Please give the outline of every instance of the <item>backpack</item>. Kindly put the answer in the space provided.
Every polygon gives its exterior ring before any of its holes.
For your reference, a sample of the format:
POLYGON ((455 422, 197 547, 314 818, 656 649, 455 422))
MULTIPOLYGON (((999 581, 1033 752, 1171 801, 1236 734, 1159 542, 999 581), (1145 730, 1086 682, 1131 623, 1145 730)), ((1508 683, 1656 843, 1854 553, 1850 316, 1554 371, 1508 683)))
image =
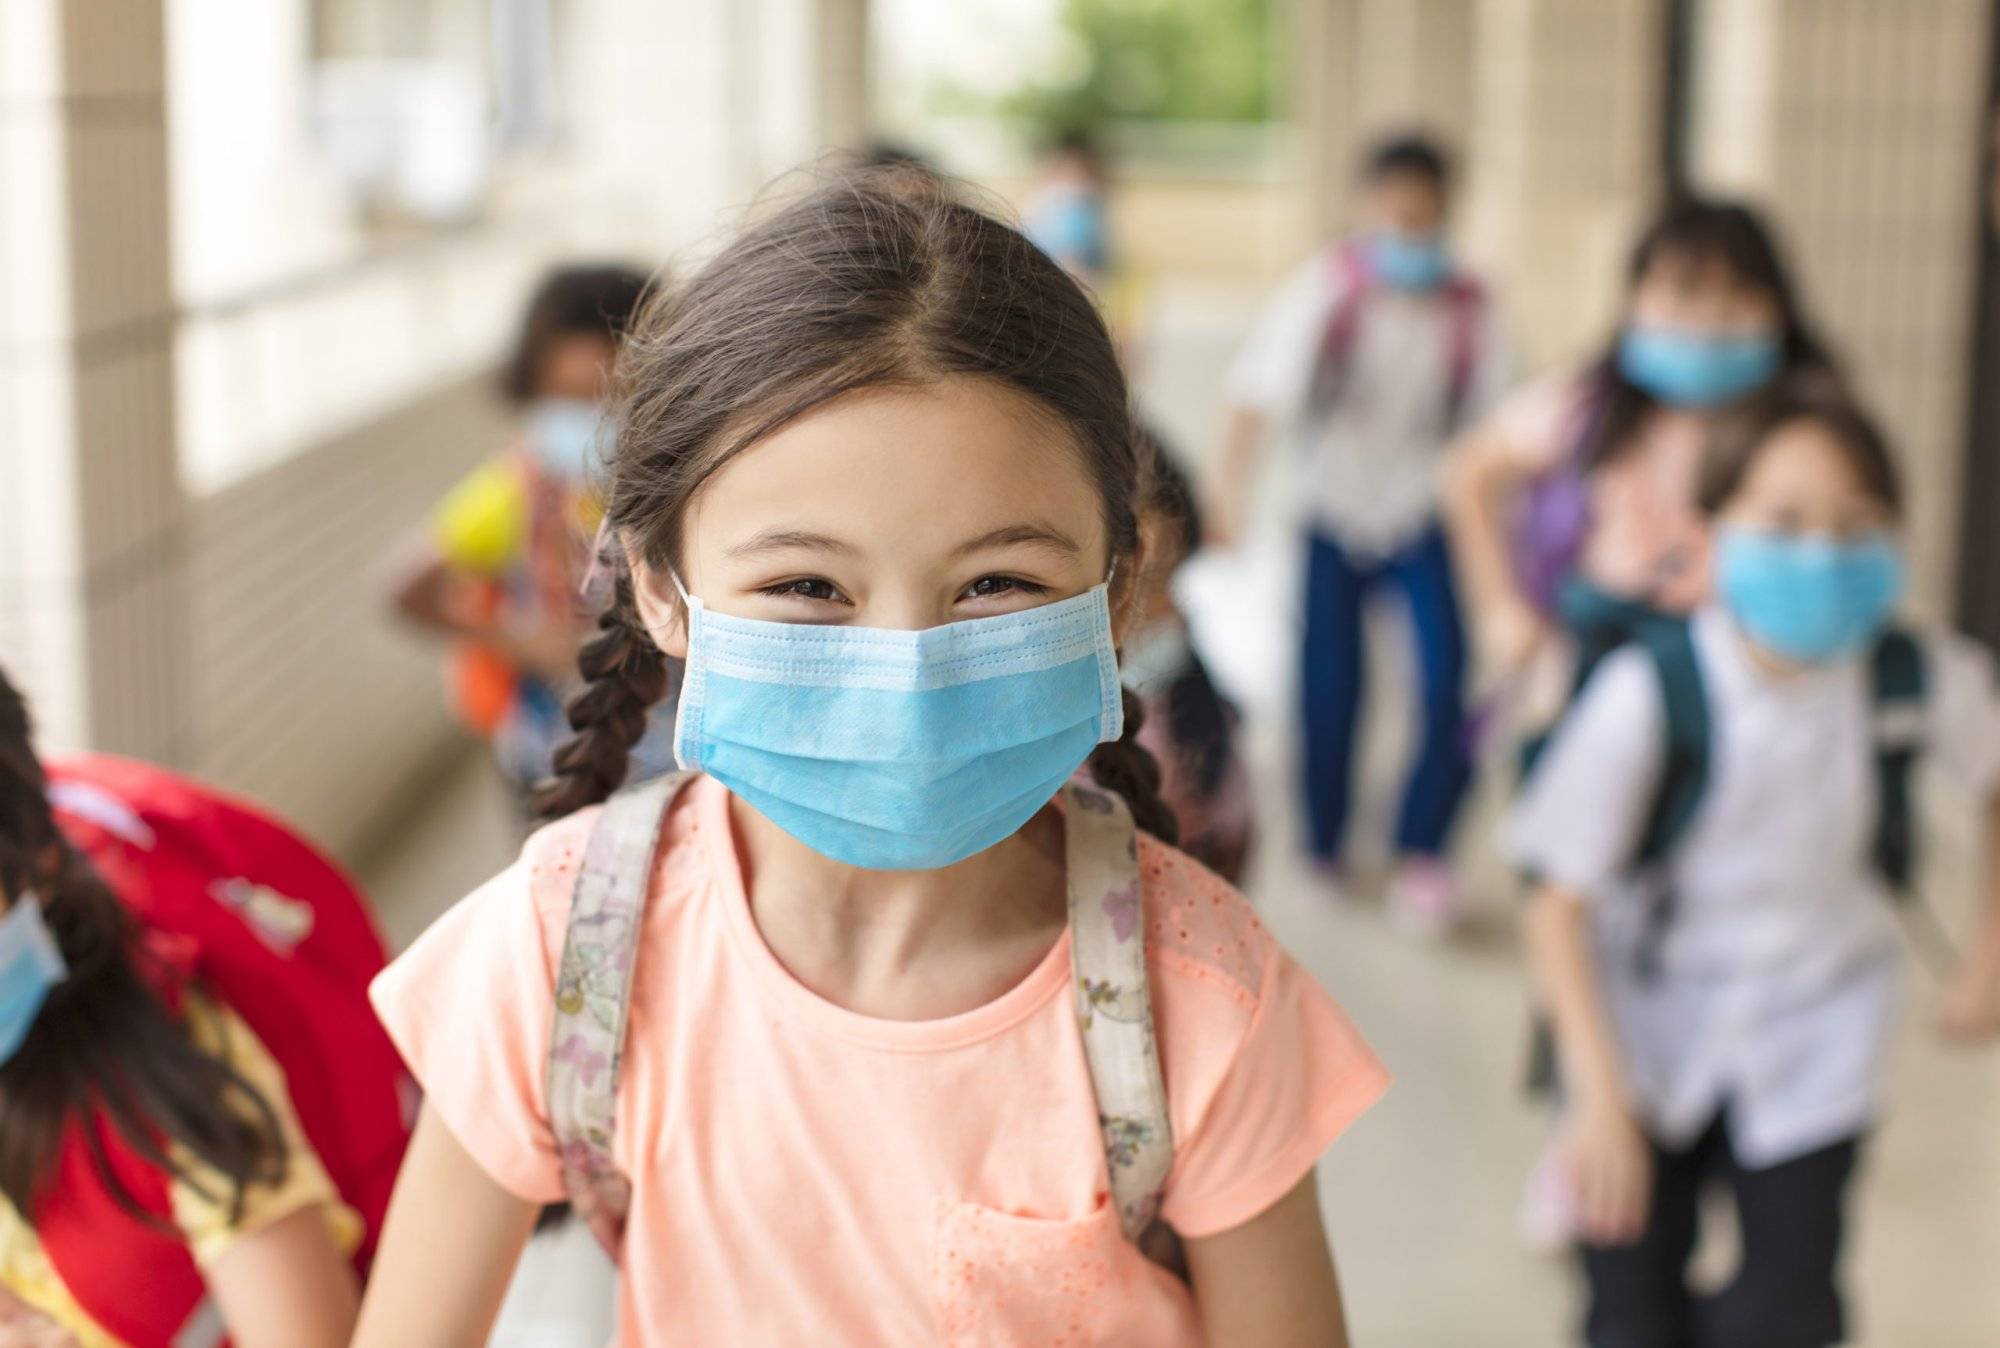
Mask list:
MULTIPOLYGON (((1175 1154, 1150 1007, 1137 857, 1137 832, 1125 803, 1113 793, 1074 782, 1064 787, 1069 914, 1077 1014, 1103 1135, 1110 1191, 1126 1235, 1155 1263, 1180 1271, 1179 1240, 1158 1217, 1160 1195, 1175 1154)), ((619 1257, 632 1186, 613 1160, 615 1105, 639 929, 666 812, 694 773, 680 771, 618 792, 607 801, 590 835, 580 864, 558 973, 546 1079, 550 1117, 569 1203, 614 1260, 619 1257)))
MULTIPOLYGON (((1324 417, 1344 394, 1355 348, 1377 285, 1360 248, 1349 242, 1333 250, 1328 258, 1341 290, 1326 323, 1308 396, 1308 411, 1315 417, 1324 417)), ((1476 280, 1456 272, 1443 281, 1442 292, 1448 310, 1448 382, 1441 424, 1447 433, 1459 425, 1479 360, 1479 328, 1485 305, 1484 291, 1476 280)))
MULTIPOLYGON (((1690 620, 1655 614, 1632 629, 1629 643, 1645 652, 1658 680, 1665 720, 1663 764, 1627 871, 1636 874, 1660 868, 1667 862, 1693 822, 1707 789, 1713 742, 1708 700, 1690 620)), ((1893 898, 1907 913, 1919 911, 1913 888, 1918 861, 1911 777, 1923 749, 1922 732, 1928 677, 1921 642, 1905 629, 1889 628, 1878 639, 1869 659, 1878 811, 1870 858, 1893 898)), ((1633 965, 1634 975, 1646 982, 1659 978, 1661 953, 1673 922, 1676 900, 1672 886, 1662 883, 1651 895, 1633 965)), ((1529 1093, 1546 1093, 1557 1085, 1555 1046, 1547 1017, 1535 1015, 1526 1076, 1529 1093)), ((1924 929, 1931 948, 1948 939, 1933 927, 1924 929)))
MULTIPOLYGON (((1923 710, 1929 682, 1920 641, 1904 629, 1890 628, 1878 638, 1869 658, 1878 811, 1871 851, 1872 863, 1899 904, 1910 903, 1918 858, 1911 775, 1922 749, 1923 710)), ((1705 796, 1712 752, 1712 729, 1708 700, 1690 621, 1659 618, 1640 628, 1635 641, 1647 654, 1658 678, 1665 717, 1665 753, 1662 770, 1632 862, 1635 872, 1664 864, 1684 836, 1705 796)), ((1640 978, 1658 977, 1660 950, 1673 919, 1673 887, 1662 885, 1652 900, 1635 963, 1640 978)))
MULTIPOLYGON (((367 984, 386 964, 386 948, 360 892, 343 873, 286 827, 251 806, 149 765, 91 754, 47 762, 48 793, 59 827, 133 916, 161 970, 162 992, 171 1005, 189 985, 241 1017, 285 1074, 291 1106, 307 1139, 344 1201, 366 1224, 356 1270, 366 1272, 409 1136, 416 1090, 366 998, 367 984)), ((31 1218, 45 1252, 76 1302, 114 1337, 137 1348, 178 1348, 221 1341, 222 1330, 196 1263, 174 1230, 170 1176, 144 1160, 104 1118, 85 1118, 70 1126, 59 1148, 58 1174, 31 1218), (157 1224, 143 1223, 117 1204, 99 1166, 108 1167, 157 1224)))

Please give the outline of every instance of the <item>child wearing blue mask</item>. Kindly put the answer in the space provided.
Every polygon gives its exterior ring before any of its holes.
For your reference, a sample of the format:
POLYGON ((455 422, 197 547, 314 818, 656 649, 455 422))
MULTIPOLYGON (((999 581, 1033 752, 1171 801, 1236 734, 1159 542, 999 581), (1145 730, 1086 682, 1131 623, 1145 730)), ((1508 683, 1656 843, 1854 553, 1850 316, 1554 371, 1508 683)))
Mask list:
MULTIPOLYGON (((600 463, 609 434, 603 406, 620 339, 644 300, 649 280, 637 271, 609 265, 560 267, 541 281, 529 303, 516 347, 502 374, 502 393, 521 418, 521 434, 511 449, 477 468, 446 495, 394 582, 393 601, 403 619, 452 643, 448 678, 455 711, 468 728, 491 741, 503 776, 529 819, 531 791, 551 772, 553 752, 563 733, 562 700, 576 681, 576 655, 589 621, 580 593, 601 508, 591 476, 600 463)), ((664 760, 664 728, 648 761, 664 760)))
MULTIPOLYGON (((1910 770, 1921 755, 1991 802, 1989 815, 2000 824, 2000 710, 1987 654, 1951 634, 1910 635, 1893 624, 1903 579, 1897 474, 1878 434, 1861 413, 1821 392, 1780 388, 1723 429, 1702 469, 1698 500, 1714 521, 1714 600, 1607 657, 1555 734, 1511 821, 1511 851, 1540 883, 1525 923, 1530 963, 1555 1031, 1564 1108, 1558 1155, 1591 1293, 1585 1336, 1590 1345, 1697 1344, 1728 1348, 1818 1348, 1846 1338, 1837 1278, 1845 1198, 1865 1135, 1877 1124, 1899 973, 1897 895, 1915 878, 1910 770), (1720 1180, 1732 1190, 1742 1235, 1741 1267, 1721 1292, 1697 1299, 1686 1285, 1703 1187, 1720 1180)), ((1945 987, 1938 1023, 1947 1036, 1972 1042, 2000 1033, 2000 873, 1993 874, 1978 929, 1945 987)))
POLYGON ((1583 372, 1563 374, 1520 390, 1454 450, 1445 506, 1472 613, 1485 676, 1498 686, 1518 685, 1560 631, 1574 642, 1568 684, 1579 686, 1600 658, 1655 613, 1686 614, 1708 590, 1708 559, 1694 491, 1703 442, 1716 419, 1782 375, 1834 378, 1770 230, 1753 210, 1739 204, 1687 196, 1668 205, 1642 234, 1630 258, 1624 318, 1603 351, 1583 372))
POLYGON ((1465 646, 1448 547, 1437 516, 1439 457, 1454 431, 1489 408, 1511 379, 1511 357, 1496 306, 1482 285, 1452 259, 1445 241, 1451 174, 1443 151, 1420 135, 1386 139, 1369 154, 1361 176, 1358 230, 1294 271, 1266 308, 1228 376, 1230 416, 1204 502, 1212 540, 1227 547, 1240 536, 1257 453, 1270 431, 1279 430, 1306 474, 1298 494, 1307 541, 1301 751, 1310 849, 1330 879, 1338 880, 1344 853, 1364 670, 1363 613, 1369 595, 1386 585, 1400 592, 1412 617, 1420 730, 1394 840, 1403 865, 1391 895, 1398 914, 1425 930, 1441 930, 1455 916, 1452 876, 1442 860, 1469 775, 1461 708, 1465 646))
POLYGON ((1383 1089, 1383 1073, 1342 1014, 1226 884, 1180 854, 1114 653, 1143 601, 1145 465, 1107 328, 1082 290, 1047 254, 916 169, 840 179, 761 220, 680 287, 627 342, 607 498, 615 601, 589 644, 544 828, 514 866, 451 911, 375 984, 375 1002, 427 1094, 356 1344, 412 1348, 479 1341, 539 1205, 565 1195, 621 1263, 618 1345, 809 1343, 834 1348, 951 1343, 1345 1344, 1342 1312, 1312 1180, 1317 1156, 1383 1089), (676 753, 687 773, 614 794, 668 657, 687 660, 676 753))

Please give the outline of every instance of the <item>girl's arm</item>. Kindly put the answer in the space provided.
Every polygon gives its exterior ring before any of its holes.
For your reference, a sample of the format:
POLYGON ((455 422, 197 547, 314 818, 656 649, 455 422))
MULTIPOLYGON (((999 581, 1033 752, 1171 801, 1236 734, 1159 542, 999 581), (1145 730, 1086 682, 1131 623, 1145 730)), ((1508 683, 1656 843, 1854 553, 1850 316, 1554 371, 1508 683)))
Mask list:
POLYGON ((334 1242, 323 1206, 316 1204, 293 1213, 236 1241, 206 1272, 207 1283, 233 1343, 242 1348, 345 1348, 353 1335, 359 1294, 352 1266, 334 1242))
POLYGON ((1458 572, 1465 589, 1484 657, 1498 673, 1516 673, 1526 668, 1548 634, 1547 623, 1517 582, 1505 523, 1509 504, 1540 468, 1534 458, 1487 421, 1468 432, 1449 452, 1443 490, 1443 510, 1458 572))
POLYGON ((1977 931, 1954 971, 1939 1014, 1939 1031, 1949 1040, 1970 1045, 1982 1042, 2000 1034, 2000 791, 1989 799, 1986 835, 1987 861, 1986 895, 1977 931))
POLYGON ((1650 1200, 1653 1154, 1628 1105, 1619 1053, 1610 1019, 1602 997, 1583 898, 1559 885, 1543 885, 1524 917, 1524 934, 1531 973, 1542 1005, 1552 1022, 1565 1097, 1565 1148, 1581 1234, 1593 1244, 1628 1244, 1643 1234, 1650 1200))
POLYGON ((477 1348, 485 1343, 540 1207, 503 1189, 470 1157, 428 1105, 423 1109, 396 1188, 353 1343, 355 1348, 477 1348))
POLYGON ((1335 1269, 1318 1208, 1315 1175, 1309 1172, 1289 1194, 1251 1221, 1216 1235, 1186 1242, 1190 1276, 1207 1343, 1213 1348, 1346 1348, 1349 1342, 1335 1269))

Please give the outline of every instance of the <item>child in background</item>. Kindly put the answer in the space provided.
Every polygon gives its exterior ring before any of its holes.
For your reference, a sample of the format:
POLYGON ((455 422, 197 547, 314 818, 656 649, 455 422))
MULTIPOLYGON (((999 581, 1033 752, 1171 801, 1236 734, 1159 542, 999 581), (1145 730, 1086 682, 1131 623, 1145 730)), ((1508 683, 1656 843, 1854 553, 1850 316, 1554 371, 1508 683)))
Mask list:
POLYGON ((1113 272, 1106 204, 1106 172, 1101 154, 1090 134, 1077 129, 1055 137, 1042 157, 1038 182, 1022 212, 1022 229, 1029 239, 1087 285, 1098 288, 1113 272))
POLYGON ((1364 672, 1363 619, 1367 596, 1385 582, 1403 592, 1412 621, 1419 678, 1420 735, 1397 825, 1396 845, 1403 863, 1391 896, 1399 916, 1417 929, 1439 932, 1456 917, 1455 886, 1443 855, 1471 772, 1462 722, 1464 647, 1451 561, 1437 514, 1439 456, 1456 427, 1485 410, 1508 384, 1512 363, 1496 307, 1476 280, 1454 266, 1444 242, 1451 177, 1443 152, 1422 137, 1397 137, 1373 149, 1360 176, 1360 231, 1309 260, 1276 293, 1229 373, 1230 416, 1205 505, 1211 540, 1228 547, 1241 536, 1257 450, 1275 427, 1307 468, 1307 574, 1301 678, 1304 782, 1311 854, 1336 882, 1345 846, 1364 672))
POLYGON ((57 1348, 164 1348, 229 1340, 241 1348, 337 1348, 352 1334, 357 1292, 407 1139, 406 1076, 365 1001, 364 987, 386 956, 359 897, 340 874, 288 832, 251 810, 145 765, 92 756, 41 763, 33 752, 25 702, 0 675, 0 1178, 0 1343, 57 1348))
POLYGON ((685 284, 627 347, 607 510, 619 543, 615 604, 588 650, 563 818, 528 841, 522 860, 442 918, 376 985, 376 1003, 428 1093, 356 1344, 413 1348, 478 1341, 539 1206, 568 1193, 623 1261, 618 1344, 809 1344, 838 1348, 977 1343, 1341 1345, 1347 1341, 1312 1177, 1317 1156, 1384 1088, 1382 1071, 1341 1012, 1226 886, 1167 845, 1174 819, 1152 793, 1135 698, 1120 698, 1113 648, 1142 602, 1139 446, 1107 330, 1081 289, 1023 236, 903 172, 839 181, 754 225, 685 284), (706 775, 603 798, 638 728, 634 716, 670 652, 689 662, 677 756, 706 775), (1169 1269, 1172 1233, 1182 1238, 1186 1281, 1169 1269), (1099 789, 1070 784, 1087 759, 1099 789))
POLYGON ((1152 487, 1141 510, 1140 527, 1150 555, 1146 610, 1119 654, 1124 682, 1140 695, 1146 711, 1138 739, 1160 765, 1160 794, 1176 815, 1181 848, 1232 884, 1240 884, 1253 839, 1249 779, 1238 748, 1239 712, 1220 693, 1192 645, 1188 626, 1175 604, 1170 583, 1175 572, 1200 546, 1203 531, 1186 479, 1155 435, 1144 433, 1154 460, 1152 487))
POLYGON ((1575 641, 1574 662, 1564 683, 1578 687, 1602 655, 1631 637, 1651 614, 1687 615, 1708 591, 1705 533, 1694 496, 1703 443, 1718 418, 1781 376, 1834 378, 1769 229, 1754 211, 1740 204, 1686 197, 1669 205, 1641 236, 1629 261, 1624 319, 1604 351, 1584 371, 1556 376, 1519 391, 1465 437, 1450 466, 1446 509, 1487 672, 1503 685, 1522 681, 1559 627, 1575 641))
MULTIPOLYGON (((1900 966, 1893 893, 1912 879, 1910 764, 1922 752, 2000 808, 2000 710, 1986 653, 1947 633, 1914 638, 1890 626, 1902 579, 1897 474, 1878 434, 1860 413, 1823 395, 1783 387, 1726 429, 1702 469, 1697 500, 1714 522, 1716 601, 1608 656, 1557 730, 1511 822, 1512 852, 1541 882, 1525 927, 1532 971, 1555 1031, 1565 1110, 1561 1143, 1590 1293, 1586 1340, 1597 1346, 1696 1343, 1723 1348, 1819 1348, 1847 1336, 1837 1277, 1846 1195, 1864 1135, 1877 1124, 1900 966), (1738 1212, 1743 1254, 1735 1280, 1712 1298, 1693 1298, 1686 1279, 1704 1186, 1726 1181, 1738 1212)), ((2000 860, 1995 861, 1979 931, 1947 988, 1939 1024, 1954 1038, 1988 1039, 2000 1028, 2000 860)))
MULTIPOLYGON (((503 374, 502 392, 524 419, 520 442, 464 479, 434 512, 429 534, 396 583, 394 601, 405 619, 452 640, 450 678, 457 712, 469 728, 491 740, 499 766, 526 818, 532 818, 531 791, 551 774, 554 749, 567 732, 562 702, 578 680, 576 660, 590 616, 580 592, 602 508, 590 478, 610 434, 603 405, 620 340, 644 300, 650 282, 638 272, 615 266, 562 267, 545 278, 530 301, 516 349, 503 374)), ((664 767, 664 728, 642 753, 641 775, 664 767)), ((670 707, 657 713, 658 722, 670 721, 670 707)))

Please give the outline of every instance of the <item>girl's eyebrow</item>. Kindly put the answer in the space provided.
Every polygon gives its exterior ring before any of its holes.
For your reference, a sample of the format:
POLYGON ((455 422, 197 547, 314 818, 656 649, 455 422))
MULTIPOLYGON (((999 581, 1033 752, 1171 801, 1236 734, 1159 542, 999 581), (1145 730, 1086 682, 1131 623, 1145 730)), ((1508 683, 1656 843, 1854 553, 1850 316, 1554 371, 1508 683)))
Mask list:
POLYGON ((736 558, 783 550, 805 550, 849 554, 856 551, 851 545, 830 536, 797 530, 766 530, 741 543, 728 547, 726 555, 736 558))
POLYGON ((960 558, 988 549, 1016 545, 1036 546, 1066 556, 1077 556, 1082 550, 1079 544, 1061 531, 1049 525, 1037 523, 1021 523, 1000 528, 962 544, 954 550, 953 556, 960 558))

